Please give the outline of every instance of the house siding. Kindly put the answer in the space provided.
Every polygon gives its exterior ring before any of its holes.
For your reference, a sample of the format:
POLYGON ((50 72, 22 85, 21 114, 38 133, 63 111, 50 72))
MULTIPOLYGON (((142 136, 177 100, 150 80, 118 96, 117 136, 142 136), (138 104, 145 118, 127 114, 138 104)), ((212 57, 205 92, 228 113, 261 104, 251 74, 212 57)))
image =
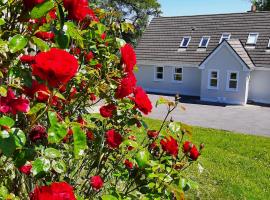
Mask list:
POLYGON ((173 81, 173 71, 175 67, 171 66, 164 66, 164 75, 163 80, 155 81, 155 66, 144 65, 140 65, 138 71, 137 73, 136 71, 136 77, 138 81, 138 85, 143 87, 146 91, 151 92, 163 93, 168 94, 175 94, 195 96, 199 96, 200 94, 201 74, 200 70, 196 67, 190 67, 178 66, 183 68, 183 78, 182 82, 178 83, 173 81))
POLYGON ((232 50, 230 50, 228 46, 224 46, 217 51, 216 51, 212 58, 204 63, 205 67, 202 71, 201 86, 201 100, 207 101, 220 102, 228 103, 233 104, 246 104, 247 100, 248 90, 248 85, 250 73, 249 71, 244 71, 242 64, 232 50), (238 82, 238 87, 237 91, 227 91, 227 77, 228 71, 236 71, 239 73, 238 82), (208 79, 210 70, 219 70, 219 85, 218 89, 208 89, 208 79))
POLYGON ((265 103, 270 104, 270 71, 268 70, 266 71, 256 70, 251 72, 251 77, 249 91, 249 98, 247 99, 260 103, 265 103))

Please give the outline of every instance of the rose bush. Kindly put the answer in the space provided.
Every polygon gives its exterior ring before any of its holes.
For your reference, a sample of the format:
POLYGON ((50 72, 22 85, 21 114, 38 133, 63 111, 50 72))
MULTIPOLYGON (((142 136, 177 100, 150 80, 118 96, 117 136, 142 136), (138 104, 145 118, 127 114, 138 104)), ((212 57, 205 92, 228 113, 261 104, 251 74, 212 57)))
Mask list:
POLYGON ((105 200, 124 199, 183 199, 186 190, 191 187, 188 178, 182 176, 181 171, 185 170, 200 157, 202 148, 198 148, 189 141, 184 142, 191 133, 190 127, 182 123, 167 122, 169 114, 178 107, 179 97, 172 101, 161 98, 156 105, 165 104, 168 108, 168 112, 159 130, 149 129, 143 119, 143 114, 147 115, 152 111, 153 107, 145 91, 136 85, 136 78, 134 74, 136 67, 136 56, 133 47, 121 39, 122 32, 132 32, 133 28, 129 23, 118 21, 118 13, 109 8, 105 10, 85 0, 25 0, 5 1, 1 0, 0 5, 0 116, 0 199, 31 199, 35 200, 52 199, 62 200, 73 199, 101 199, 105 200), (99 114, 93 112, 93 107, 101 105, 99 114))

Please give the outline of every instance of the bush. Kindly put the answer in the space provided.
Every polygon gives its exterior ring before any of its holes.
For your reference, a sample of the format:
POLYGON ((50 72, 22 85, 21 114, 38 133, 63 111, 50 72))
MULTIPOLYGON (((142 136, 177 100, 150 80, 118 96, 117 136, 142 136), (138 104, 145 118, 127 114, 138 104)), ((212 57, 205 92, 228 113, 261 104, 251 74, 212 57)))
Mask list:
POLYGON ((24 0, 22 1, 1 1, 0 36, 1 71, 0 102, 0 127, 0 199, 7 199, 101 199, 105 200, 122 199, 183 199, 184 193, 191 185, 180 173, 197 160, 200 153, 196 146, 189 142, 183 142, 184 135, 191 134, 190 128, 182 123, 166 122, 169 115, 178 105, 179 98, 172 102, 161 98, 156 104, 167 104, 168 114, 159 130, 149 130, 144 122, 142 113, 147 115, 152 109, 151 102, 143 89, 136 86, 136 79, 133 71, 136 66, 136 55, 131 45, 127 44, 120 38, 123 32, 132 32, 132 27, 129 23, 117 21, 117 14, 100 9, 96 5, 88 4, 88 0, 24 0), (91 112, 98 103, 103 105, 100 109, 100 115, 91 112), (136 139, 137 134, 144 139, 136 139))

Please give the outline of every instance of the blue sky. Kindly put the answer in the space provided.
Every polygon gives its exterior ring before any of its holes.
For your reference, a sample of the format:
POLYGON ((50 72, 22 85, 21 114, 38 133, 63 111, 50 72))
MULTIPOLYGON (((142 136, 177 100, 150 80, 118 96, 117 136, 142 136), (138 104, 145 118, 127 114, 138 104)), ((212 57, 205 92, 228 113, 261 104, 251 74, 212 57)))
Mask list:
POLYGON ((250 0, 158 0, 161 4, 163 13, 162 16, 177 16, 190 15, 209 14, 222 13, 226 13, 245 12, 250 10, 251 5, 249 1, 250 0))

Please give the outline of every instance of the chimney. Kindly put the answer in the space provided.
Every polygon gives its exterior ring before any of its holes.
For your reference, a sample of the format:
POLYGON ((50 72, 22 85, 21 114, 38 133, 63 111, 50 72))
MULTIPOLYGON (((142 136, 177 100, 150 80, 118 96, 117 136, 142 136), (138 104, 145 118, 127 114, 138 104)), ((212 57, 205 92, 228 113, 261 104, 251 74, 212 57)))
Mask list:
POLYGON ((251 7, 251 12, 256 12, 257 11, 257 7, 254 3, 251 7))

